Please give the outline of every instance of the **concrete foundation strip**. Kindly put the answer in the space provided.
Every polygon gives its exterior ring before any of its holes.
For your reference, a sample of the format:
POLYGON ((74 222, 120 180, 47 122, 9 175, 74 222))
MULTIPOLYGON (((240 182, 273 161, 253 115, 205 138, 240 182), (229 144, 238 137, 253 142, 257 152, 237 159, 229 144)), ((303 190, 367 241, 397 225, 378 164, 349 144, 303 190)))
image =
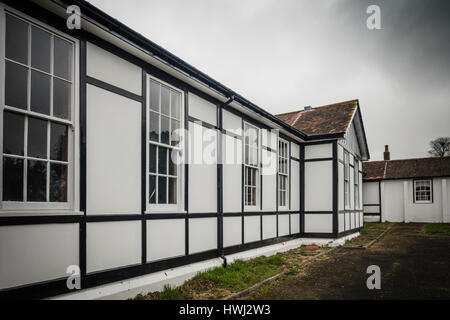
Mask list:
MULTIPOLYGON (((282 276, 287 272, 283 271, 252 286, 239 292, 232 294, 229 296, 223 299, 224 300, 231 300, 239 298, 247 295, 255 291, 261 287, 269 283, 274 281, 282 276)), ((311 257, 307 259, 298 265, 300 267, 305 265, 324 255, 325 255, 339 248, 339 246, 337 246, 332 248, 317 255, 311 257)))

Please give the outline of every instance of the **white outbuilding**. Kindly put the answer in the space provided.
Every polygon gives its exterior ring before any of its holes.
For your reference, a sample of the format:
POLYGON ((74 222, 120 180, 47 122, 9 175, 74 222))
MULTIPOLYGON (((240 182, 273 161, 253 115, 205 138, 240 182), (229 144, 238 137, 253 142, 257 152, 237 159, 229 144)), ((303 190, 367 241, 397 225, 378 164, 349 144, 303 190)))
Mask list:
POLYGON ((450 222, 450 210, 449 206, 450 196, 450 157, 421 158, 390 160, 388 145, 385 151, 385 160, 381 161, 363 162, 364 179, 363 186, 364 216, 365 221, 417 222, 446 223, 450 222))

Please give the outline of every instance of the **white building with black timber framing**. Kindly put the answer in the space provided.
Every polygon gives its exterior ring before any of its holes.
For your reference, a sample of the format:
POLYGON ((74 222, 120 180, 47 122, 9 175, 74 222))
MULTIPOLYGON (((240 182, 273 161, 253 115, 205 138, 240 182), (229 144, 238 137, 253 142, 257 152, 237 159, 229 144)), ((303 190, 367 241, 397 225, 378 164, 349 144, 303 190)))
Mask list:
POLYGON ((0 101, 1 149, 0 254, 0 298, 42 298, 70 292, 66 285, 68 265, 79 266, 82 289, 126 279, 298 238, 319 238, 336 239, 357 232, 363 224, 361 163, 369 157, 359 101, 355 100, 274 116, 86 2, 78 0, 0 1, 0 101), (81 12, 81 29, 69 30, 66 25, 67 5, 77 5, 81 12))

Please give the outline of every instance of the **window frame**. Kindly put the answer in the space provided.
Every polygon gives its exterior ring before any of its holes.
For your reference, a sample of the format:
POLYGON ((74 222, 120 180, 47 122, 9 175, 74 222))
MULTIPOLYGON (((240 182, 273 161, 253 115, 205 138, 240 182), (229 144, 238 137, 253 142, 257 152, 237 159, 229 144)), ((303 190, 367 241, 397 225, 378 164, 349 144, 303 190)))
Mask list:
POLYGON ((343 189, 344 195, 344 209, 350 209, 350 197, 351 199, 350 192, 350 153, 344 149, 344 191, 343 189))
POLYGON ((414 203, 423 204, 428 204, 433 203, 433 179, 429 178, 431 179, 414 179, 413 182, 413 197, 414 203), (417 189, 416 191, 417 183, 419 182, 428 182, 430 187, 430 199, 428 200, 418 200, 417 197, 417 189))
POLYGON ((356 209, 360 209, 360 199, 359 180, 359 161, 355 156, 354 158, 354 208, 356 209))
MULTIPOLYGON (((185 174, 184 166, 186 153, 185 150, 185 114, 185 98, 184 91, 162 80, 147 73, 146 96, 146 139, 145 143, 146 157, 145 155, 146 163, 145 179, 146 183, 146 207, 145 214, 160 213, 187 213, 184 207, 185 197, 185 188, 184 184, 185 174), (150 86, 151 80, 165 86, 179 93, 180 93, 180 126, 179 147, 171 146, 169 137, 169 146, 163 143, 152 141, 150 139, 150 86), (175 150, 179 152, 179 156, 183 159, 177 167, 177 204, 168 204, 150 203, 149 187, 150 167, 150 159, 149 154, 150 144, 157 146, 175 150)), ((161 128, 161 120, 159 123, 159 128, 161 128)))
POLYGON ((290 182, 290 160, 289 162, 290 156, 290 145, 289 141, 286 140, 281 138, 278 138, 277 166, 278 170, 277 169, 278 177, 282 176, 286 178, 286 186, 284 190, 280 190, 280 185, 281 179, 279 178, 278 184, 278 188, 277 192, 278 198, 280 201, 281 192, 285 192, 285 201, 284 205, 281 205, 278 201, 278 206, 279 208, 288 210, 289 208, 289 199, 290 191, 289 189, 290 185, 289 180, 290 182), (280 171, 280 160, 282 159, 286 160, 286 165, 287 173, 284 173, 280 171), (281 149, 280 147, 280 143, 285 144, 286 146, 286 157, 282 157, 280 154, 281 149))
MULTIPOLYGON (((79 156, 79 88, 79 43, 78 39, 10 7, 4 4, 0 4, 0 29, 3 33, 0 44, 0 94, 3 98, 0 102, 0 132, 3 132, 4 111, 24 115, 25 132, 27 119, 31 117, 47 121, 47 136, 50 136, 48 126, 52 123, 68 125, 68 147, 67 164, 67 202, 49 202, 3 201, 3 133, 0 142, 0 215, 3 216, 27 214, 40 215, 82 214, 79 210, 79 174, 80 168, 79 161, 75 161, 79 156), (31 111, 30 106, 30 91, 31 71, 35 69, 30 65, 31 53, 31 34, 32 26, 49 33, 54 37, 60 38, 71 43, 73 47, 71 87, 71 101, 70 120, 31 111), (28 74, 27 93, 28 97, 26 110, 6 105, 5 86, 5 73, 6 61, 14 61, 6 58, 6 14, 8 14, 28 24, 28 60, 27 65, 17 62, 11 62, 25 67, 29 70, 28 74)), ((38 160, 52 163, 51 159, 36 159, 38 160)), ((24 155, 17 158, 34 160, 24 155)), ((57 75, 51 74, 48 76, 60 79, 57 75)), ((24 137, 24 149, 26 146, 27 137, 24 137)), ((51 45, 50 54, 53 55, 53 45, 51 45)), ((48 75, 48 71, 38 71, 48 75)), ((50 174, 47 169, 47 181, 50 174)), ((26 181, 26 176, 21 177, 26 181)))
POLYGON ((243 153, 242 151, 244 168, 243 173, 244 173, 243 182, 243 190, 244 198, 243 196, 244 206, 244 211, 252 211, 259 210, 260 201, 261 177, 260 179, 261 167, 261 129, 258 127, 246 121, 243 121, 243 130, 244 128, 243 137, 243 144, 242 142, 243 153), (257 165, 255 166, 246 164, 246 154, 245 141, 246 137, 247 127, 250 127, 256 130, 257 142, 257 165), (247 186, 251 186, 246 184, 247 178, 247 174, 246 169, 247 167, 256 170, 255 178, 256 176, 255 193, 255 204, 251 205, 247 204, 246 190, 247 186))

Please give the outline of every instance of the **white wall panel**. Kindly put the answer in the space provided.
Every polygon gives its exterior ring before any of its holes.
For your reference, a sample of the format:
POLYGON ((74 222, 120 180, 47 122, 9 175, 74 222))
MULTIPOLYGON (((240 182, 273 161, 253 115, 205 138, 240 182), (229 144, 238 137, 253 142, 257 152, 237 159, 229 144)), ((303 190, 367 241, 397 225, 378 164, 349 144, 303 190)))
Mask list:
POLYGON ((258 216, 248 216, 244 217, 244 242, 247 243, 261 240, 260 225, 260 217, 258 216))
POLYGON ((282 214, 278 216, 278 234, 281 238, 281 236, 289 235, 289 215, 287 214, 282 214))
POLYGON ((141 263, 141 221, 121 221, 119 222, 105 222, 87 223, 87 273, 110 269, 141 263))
POLYGON ((67 267, 71 265, 79 265, 79 224, 47 224, 40 225, 4 226, 0 227, 0 289, 9 288, 32 283, 50 280, 68 276, 66 273, 67 267))
POLYGON ((222 109, 222 127, 228 131, 230 131, 234 133, 235 134, 242 135, 242 118, 241 118, 237 116, 232 113, 222 109))
POLYGON ((123 59, 88 42, 87 45, 87 59, 86 64, 87 70, 87 74, 92 77, 98 79, 115 86, 126 90, 141 96, 142 86, 142 71, 138 66, 134 65, 123 59))
POLYGON ((340 162, 338 162, 338 206, 339 210, 344 210, 344 165, 340 162))
POLYGON ((189 121, 190 148, 189 149, 190 162, 189 167, 189 212, 193 213, 210 212, 217 212, 217 206, 217 134, 215 130, 208 129, 189 121))
POLYGON ((350 228, 352 229, 356 228, 355 214, 356 213, 352 212, 350 214, 350 228))
POLYGON ((397 181, 383 181, 384 191, 382 195, 383 215, 383 219, 392 222, 404 222, 404 211, 403 188, 403 180, 397 181))
POLYGON ((330 211, 333 209, 332 204, 332 161, 317 161, 313 162, 305 162, 305 211, 330 211))
POLYGON ((211 250, 217 248, 217 218, 197 218, 193 219, 189 219, 189 254, 211 250))
POLYGON ((263 170, 261 171, 263 175, 262 178, 262 190, 263 194, 262 201, 263 206, 262 207, 264 211, 276 211, 276 198, 277 194, 276 185, 276 169, 277 155, 275 152, 271 152, 263 149, 261 151, 262 156, 263 170))
POLYGON ((261 134, 261 143, 262 145, 273 149, 276 150, 278 149, 278 137, 277 132, 273 132, 270 130, 265 129, 262 129, 260 130, 261 134))
POLYGON ((296 234, 300 232, 300 214, 291 214, 291 234, 296 234))
POLYGON ((343 213, 338 215, 338 231, 341 232, 345 231, 345 224, 344 222, 345 218, 345 214, 343 213))
POLYGON ((343 161, 344 159, 344 151, 343 147, 339 144, 338 145, 338 159, 343 161))
POLYGON ((276 237, 277 228, 276 223, 276 215, 267 215, 263 216, 263 239, 274 238, 276 237))
POLYGON ((350 230, 350 222, 351 218, 350 213, 345 213, 345 231, 350 230))
POLYGON ((332 145, 333 144, 329 143, 328 144, 308 145, 305 146, 305 159, 322 158, 331 158, 332 156, 332 145))
POLYGON ((226 217, 226 215, 223 219, 223 242, 224 247, 227 247, 241 244, 242 242, 242 218, 240 217, 226 217))
POLYGON ((291 199, 291 210, 296 211, 300 210, 300 165, 298 161, 292 160, 291 161, 291 175, 290 177, 291 181, 290 186, 291 184, 291 193, 290 191, 291 199))
POLYGON ((364 204, 379 204, 379 189, 378 182, 364 182, 363 185, 363 198, 364 204))
POLYGON ((442 207, 443 209, 442 200, 442 178, 435 178, 432 180, 433 186, 433 199, 432 203, 415 203, 413 196, 413 180, 408 180, 407 189, 407 198, 405 202, 405 222, 429 222, 433 223, 439 222, 443 222, 442 207))
POLYGON ((152 261, 184 255, 185 253, 185 219, 164 219, 160 220, 147 220, 147 261, 152 261))
POLYGON ((141 104, 132 100, 88 84, 87 89, 87 214, 121 214, 141 213, 141 104))
POLYGON ((223 208, 224 212, 240 212, 242 207, 242 155, 242 141, 226 135, 222 135, 223 137, 223 189, 223 208))
POLYGON ((332 214, 305 214, 305 232, 310 233, 308 232, 315 233, 331 233, 332 231, 332 214))
POLYGON ((202 121, 215 125, 217 125, 217 107, 213 104, 206 100, 196 95, 189 93, 188 98, 188 102, 189 116, 191 116, 202 121))
POLYGON ((354 171, 352 167, 350 167, 350 182, 350 204, 349 209, 355 209, 354 198, 354 171))
POLYGON ((292 143, 291 144, 291 156, 296 158, 299 159, 300 159, 300 146, 298 144, 292 143))

